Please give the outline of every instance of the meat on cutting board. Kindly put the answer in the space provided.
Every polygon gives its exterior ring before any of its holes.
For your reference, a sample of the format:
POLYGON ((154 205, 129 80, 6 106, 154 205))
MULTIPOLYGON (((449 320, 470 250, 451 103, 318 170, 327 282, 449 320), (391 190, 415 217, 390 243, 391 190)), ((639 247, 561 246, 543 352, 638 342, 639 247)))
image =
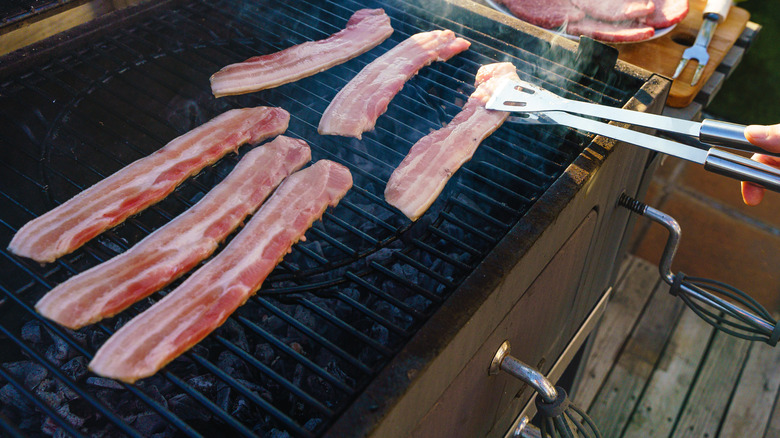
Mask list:
POLYGON ((614 42, 633 42, 645 40, 654 36, 656 30, 651 26, 634 21, 614 22, 606 22, 587 17, 579 21, 567 24, 567 33, 577 36, 587 36, 601 41, 614 42))
POLYGON ((559 28, 569 22, 579 20, 585 17, 585 13, 573 4, 571 0, 498 0, 499 3, 504 5, 514 15, 523 20, 541 27, 549 29, 559 28))
POLYGON ((327 207, 336 205, 352 186, 352 177, 348 169, 332 161, 322 160, 288 177, 241 231, 218 255, 196 271, 179 286, 154 305, 137 316, 112 335, 98 351, 88 367, 98 375, 129 382, 152 375, 172 360, 201 340, 219 326, 261 286, 266 277, 304 234, 314 221, 321 217, 327 207))
POLYGON ((306 42, 275 53, 250 58, 240 63, 228 65, 210 77, 212 93, 217 97, 248 93, 278 86, 310 76, 347 61, 368 51, 381 43, 393 33, 389 18, 382 9, 361 9, 354 13, 348 22, 346 28, 323 40, 306 42))
POLYGON ((513 64, 505 62, 485 65, 480 68, 476 77, 476 89, 471 95, 463 108, 448 125, 427 135, 414 144, 407 155, 390 177, 385 190, 385 197, 388 203, 396 207, 412 220, 417 220, 437 198, 452 175, 466 162, 470 160, 480 143, 503 124, 508 116, 508 112, 485 109, 485 105, 499 85, 507 79, 519 79, 513 64))
POLYGON ((50 262, 75 250, 94 237, 165 197, 187 178, 245 143, 254 144, 286 131, 290 115, 284 109, 268 107, 251 108, 230 110, 170 142, 154 153, 132 163, 77 195, 54 209, 27 223, 15 234, 8 248, 14 254, 30 258, 40 262, 50 262))
POLYGON ((325 135, 337 135, 362 138, 362 133, 373 129, 379 116, 385 112, 391 100, 402 88, 407 80, 417 74, 419 70, 435 61, 445 61, 470 47, 470 42, 456 36, 451 30, 436 30, 416 34, 402 42, 366 66, 343 88, 338 93, 323 113, 318 129, 319 133, 325 135))
POLYGON ((254 212, 283 179, 309 162, 311 155, 310 149, 304 141, 281 136, 245 155, 228 176, 196 204, 125 252, 60 284, 43 297, 34 308, 44 316, 72 329, 76 329, 114 315, 141 299, 155 292, 188 271, 215 251, 218 245, 250 214, 254 212))
POLYGON ((655 11, 655 5, 653 0, 572 0, 575 6, 581 9, 590 17, 606 21, 622 21, 631 20, 647 16, 655 11))
POLYGON ((684 19, 689 10, 689 5, 688 0, 652 0, 655 4, 655 9, 653 13, 645 17, 641 18, 642 22, 647 25, 658 29, 668 27, 678 23, 684 19))

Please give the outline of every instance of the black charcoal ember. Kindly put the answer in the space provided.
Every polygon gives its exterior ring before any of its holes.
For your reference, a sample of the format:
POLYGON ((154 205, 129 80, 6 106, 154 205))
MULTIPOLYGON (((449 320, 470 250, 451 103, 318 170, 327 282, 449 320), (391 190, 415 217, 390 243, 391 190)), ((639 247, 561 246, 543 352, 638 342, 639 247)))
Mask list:
POLYGON ((217 382, 217 395, 216 404, 224 411, 229 411, 230 401, 232 391, 231 387, 222 382, 217 382))
POLYGON ((209 421, 212 417, 211 413, 206 408, 194 401, 191 397, 186 394, 178 394, 168 400, 168 405, 173 413, 184 421, 209 421))
POLYGON ((29 343, 36 344, 42 343, 45 341, 44 336, 44 332, 41 326, 41 323, 37 320, 31 320, 23 325, 21 331, 21 335, 22 339, 29 343))
POLYGON ((306 380, 308 391, 313 397, 322 402, 328 403, 334 395, 333 388, 331 384, 322 378, 316 375, 309 375, 306 380))
POLYGON ((243 328, 233 319, 229 318, 218 330, 218 333, 236 346, 245 351, 249 351, 249 346, 246 334, 243 328))
POLYGON ((119 390, 124 389, 122 385, 116 381, 111 379, 100 377, 90 377, 86 379, 86 384, 94 386, 109 389, 114 389, 119 390))
POLYGON ((35 394, 48 405, 55 408, 59 407, 65 400, 64 394, 58 390, 58 384, 52 379, 45 379, 34 390, 35 394))
POLYGON ((314 431, 321 424, 323 420, 319 418, 311 418, 304 424, 303 428, 310 431, 314 431))
POLYGON ((384 326, 377 323, 374 323, 371 328, 370 336, 375 340, 384 346, 389 346, 389 330, 384 326))
POLYGON ((276 354, 272 346, 268 343, 262 343, 255 346, 254 357, 261 361, 264 365, 270 365, 276 357, 276 354))
POLYGON ((354 386, 355 382, 347 373, 343 371, 335 360, 330 360, 327 364, 325 368, 327 372, 337 379, 349 386, 354 386))
POLYGON ((317 329, 318 325, 317 319, 311 310, 308 309, 300 305, 296 306, 293 317, 297 321, 313 329, 317 329))
POLYGON ((256 383, 241 379, 235 379, 240 383, 246 388, 252 392, 256 395, 265 399, 269 402, 273 400, 273 397, 266 387, 256 384, 256 383))
POLYGON ((35 362, 24 360, 26 361, 21 361, 2 364, 3 368, 17 379, 24 381, 24 386, 28 389, 35 389, 41 381, 47 377, 48 373, 45 367, 35 362))
POLYGON ((193 377, 187 380, 187 383, 194 389, 207 397, 211 397, 215 393, 216 387, 216 377, 210 374, 206 374, 193 377))
POLYGON ((159 390, 156 385, 148 385, 145 389, 145 391, 149 397, 167 409, 168 407, 167 400, 163 396, 159 390))
POLYGON ((72 357, 75 356, 74 352, 65 340, 54 334, 50 333, 53 342, 46 351, 45 355, 47 359, 59 367, 72 357))
POLYGON ((286 328, 287 324, 280 318, 275 315, 264 315, 261 319, 261 323, 264 329, 265 329, 273 334, 278 335, 286 328))
POLYGON ((414 295, 404 300, 404 303, 410 307, 424 314, 430 305, 431 301, 430 300, 421 295, 414 295))
POLYGON ((67 362, 61 366, 61 370, 72 380, 77 381, 81 380, 88 372, 87 366, 88 362, 84 356, 77 356, 67 362))
POLYGON ((283 431, 275 428, 269 431, 267 435, 268 438, 291 438, 291 436, 287 431, 283 431))
POLYGON ((24 397, 9 383, 0 388, 0 404, 7 406, 16 408, 24 414, 29 415, 32 411, 32 406, 26 397, 24 397))
POLYGON ((70 424, 77 428, 82 427, 87 420, 71 412, 68 404, 63 404, 57 409, 57 413, 62 417, 70 424))
POLYGON ((164 431, 166 428, 167 424, 163 418, 156 413, 149 412, 138 414, 132 424, 132 427, 138 431, 143 436, 147 436, 164 431))
POLYGON ((239 396, 230 414, 238 420, 243 422, 249 420, 251 417, 251 410, 249 405, 244 398, 239 396))
POLYGON ((226 373, 235 378, 242 378, 247 379, 250 375, 250 371, 246 363, 230 351, 224 351, 220 353, 217 362, 217 366, 226 373))

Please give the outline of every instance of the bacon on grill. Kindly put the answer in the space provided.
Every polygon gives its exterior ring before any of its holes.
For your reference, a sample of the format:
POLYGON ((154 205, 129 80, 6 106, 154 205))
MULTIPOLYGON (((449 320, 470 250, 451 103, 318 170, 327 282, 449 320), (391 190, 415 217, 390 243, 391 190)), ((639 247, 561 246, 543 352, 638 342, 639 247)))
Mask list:
POLYGON ((44 316, 72 329, 76 329, 114 315, 173 281, 210 255, 217 247, 249 214, 253 213, 284 178, 300 168, 311 159, 310 149, 304 141, 280 136, 271 142, 248 153, 228 176, 195 205, 175 219, 148 236, 129 250, 62 283, 53 289, 36 304, 36 310, 44 316))
POLYGON ((470 159, 481 142, 502 125, 508 116, 507 112, 486 109, 485 105, 499 84, 506 79, 519 79, 516 73, 516 69, 510 62, 483 65, 476 75, 476 89, 471 95, 463 108, 448 125, 427 135, 414 144, 407 155, 390 177, 385 190, 386 201, 400 210, 413 221, 418 219, 436 199, 452 175, 466 162, 470 159))
POLYGON ((129 382, 152 375, 172 360, 201 340, 226 320, 228 316, 258 290, 265 279, 291 247, 324 212, 328 206, 335 206, 352 186, 352 176, 346 167, 330 161, 322 160, 288 177, 241 231, 218 255, 196 271, 178 287, 157 303, 133 319, 108 339, 91 361, 89 368, 99 375, 129 382))
POLYGON ((7 248, 15 254, 33 259, 40 262, 52 262, 57 258, 73 251, 94 237, 165 197, 180 183, 206 166, 215 162, 230 151, 234 151, 244 143, 256 143, 285 132, 289 121, 289 113, 280 108, 259 107, 231 110, 173 140, 156 152, 132 163, 77 195, 54 209, 24 225, 15 235, 7 248))
POLYGON ((346 28, 323 40, 306 42, 275 53, 250 58, 240 63, 228 65, 210 77, 212 93, 217 97, 247 93, 275 87, 310 76, 347 61, 368 51, 381 43, 393 33, 389 18, 382 9, 361 9, 354 13, 348 22, 346 28))
POLYGON ((378 117, 385 112, 390 101, 402 88, 404 84, 422 68, 436 61, 444 61, 469 48, 470 42, 458 37, 451 30, 436 30, 416 34, 402 42, 363 68, 335 97, 322 115, 318 130, 322 135, 337 135, 362 138, 362 133, 373 129, 378 117))

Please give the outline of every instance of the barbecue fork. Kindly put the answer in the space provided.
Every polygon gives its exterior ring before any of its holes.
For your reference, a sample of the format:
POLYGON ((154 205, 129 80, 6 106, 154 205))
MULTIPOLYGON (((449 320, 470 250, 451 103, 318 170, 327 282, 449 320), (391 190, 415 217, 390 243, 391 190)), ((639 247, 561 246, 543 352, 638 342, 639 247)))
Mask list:
POLYGON ((488 109, 523 113, 530 122, 562 125, 604 136, 698 163, 703 165, 706 170, 736 179, 754 183, 780 193, 780 170, 735 154, 712 147, 713 145, 748 152, 774 155, 749 143, 744 134, 746 126, 708 119, 697 122, 567 99, 525 81, 508 80, 499 86, 486 104, 488 109), (581 116, 583 115, 652 128, 695 140, 689 145, 624 128, 581 116))
POLYGON ((727 15, 731 6, 731 0, 709 0, 707 3, 703 12, 703 22, 693 45, 685 50, 672 78, 675 79, 681 74, 687 64, 691 59, 696 60, 698 64, 696 68, 692 79, 691 86, 695 86, 698 82, 706 65, 709 60, 708 47, 714 34, 715 30, 719 23, 723 21, 727 15))

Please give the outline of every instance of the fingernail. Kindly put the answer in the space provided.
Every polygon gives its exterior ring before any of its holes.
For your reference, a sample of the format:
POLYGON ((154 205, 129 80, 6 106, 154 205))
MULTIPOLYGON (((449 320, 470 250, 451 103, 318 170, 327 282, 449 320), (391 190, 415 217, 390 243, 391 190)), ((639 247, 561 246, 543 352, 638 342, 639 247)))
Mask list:
POLYGON ((760 140, 766 139, 770 134, 770 127, 762 125, 749 125, 745 130, 745 135, 751 139, 760 140))

